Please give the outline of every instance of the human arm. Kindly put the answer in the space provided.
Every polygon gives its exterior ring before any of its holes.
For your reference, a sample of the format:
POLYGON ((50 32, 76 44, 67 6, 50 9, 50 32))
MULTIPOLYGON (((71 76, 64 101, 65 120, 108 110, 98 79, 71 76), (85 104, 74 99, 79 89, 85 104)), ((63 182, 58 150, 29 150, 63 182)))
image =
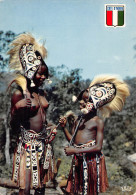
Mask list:
POLYGON ((59 122, 61 127, 62 127, 64 133, 67 140, 68 141, 70 141, 72 137, 72 136, 66 127, 67 120, 66 117, 60 117, 60 118, 59 122))
POLYGON ((21 91, 20 90, 16 90, 12 96, 11 101, 11 119, 10 124, 12 129, 15 129, 19 127, 20 126, 20 122, 23 120, 28 118, 28 110, 30 110, 31 105, 31 101, 29 97, 30 96, 29 94, 27 98, 24 98, 24 97, 21 91), (25 115, 24 113, 25 111, 25 115))
POLYGON ((53 122, 48 122, 47 125, 46 130, 47 136, 45 141, 47 142, 45 143, 50 143, 55 139, 57 132, 57 126, 52 123, 53 122))
POLYGON ((102 120, 100 119, 96 119, 97 132, 96 139, 96 144, 87 148, 76 148, 72 146, 73 147, 66 147, 65 150, 66 155, 68 155, 68 156, 73 154, 88 153, 93 153, 100 152, 102 148, 103 140, 103 136, 104 124, 102 120))

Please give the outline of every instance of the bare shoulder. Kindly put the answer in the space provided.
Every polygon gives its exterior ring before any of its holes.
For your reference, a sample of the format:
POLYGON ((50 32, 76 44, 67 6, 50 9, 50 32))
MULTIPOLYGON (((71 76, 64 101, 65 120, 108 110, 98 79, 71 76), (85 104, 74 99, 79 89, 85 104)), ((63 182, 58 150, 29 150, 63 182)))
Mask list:
POLYGON ((20 90, 16 90, 13 94, 11 100, 12 105, 14 105, 19 101, 23 99, 23 95, 21 91, 20 90))
POLYGON ((92 119, 94 119, 98 126, 104 126, 104 123, 102 119, 97 116, 96 116, 92 119))

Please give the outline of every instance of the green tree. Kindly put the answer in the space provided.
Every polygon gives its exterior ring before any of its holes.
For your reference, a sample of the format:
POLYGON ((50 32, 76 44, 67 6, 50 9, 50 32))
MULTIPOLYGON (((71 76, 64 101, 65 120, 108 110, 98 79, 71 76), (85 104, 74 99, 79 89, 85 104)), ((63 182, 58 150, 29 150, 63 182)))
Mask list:
POLYGON ((16 35, 14 32, 10 31, 4 32, 5 31, 0 31, 0 71, 4 71, 6 70, 7 72, 8 68, 8 56, 6 54, 8 50, 9 46, 9 45, 16 35))
POLYGON ((87 82, 85 82, 82 78, 80 69, 74 69, 70 70, 64 65, 60 65, 62 66, 54 67, 50 67, 51 80, 53 81, 51 86, 49 87, 45 86, 45 87, 48 92, 48 98, 50 102, 50 105, 48 113, 49 113, 49 118, 56 123, 57 123, 58 120, 60 115, 64 115, 68 110, 72 110, 78 114, 78 110, 79 110, 78 104, 74 104, 72 101, 72 97, 73 95, 77 95, 81 92, 80 91, 87 87, 87 82))

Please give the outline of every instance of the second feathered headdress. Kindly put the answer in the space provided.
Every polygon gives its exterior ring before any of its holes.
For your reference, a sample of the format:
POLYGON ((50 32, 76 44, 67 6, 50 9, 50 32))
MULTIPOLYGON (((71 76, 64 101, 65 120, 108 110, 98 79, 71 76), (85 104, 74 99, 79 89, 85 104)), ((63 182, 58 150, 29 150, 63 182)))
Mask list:
POLYGON ((128 85, 123 81, 114 76, 110 75, 100 75, 94 78, 94 79, 89 86, 90 87, 86 89, 81 92, 77 98, 79 101, 82 99, 82 96, 84 92, 88 93, 88 101, 85 107, 81 111, 85 114, 89 113, 92 109, 99 109, 99 110, 101 114, 104 118, 109 117, 112 111, 121 111, 125 102, 126 97, 130 95, 128 85))

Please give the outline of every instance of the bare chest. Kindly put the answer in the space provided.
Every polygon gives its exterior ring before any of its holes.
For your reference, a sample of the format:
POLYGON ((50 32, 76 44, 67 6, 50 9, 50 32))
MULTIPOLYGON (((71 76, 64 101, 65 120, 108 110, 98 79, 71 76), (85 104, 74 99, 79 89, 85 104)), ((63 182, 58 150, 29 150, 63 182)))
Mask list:
POLYGON ((82 143, 86 143, 90 141, 91 140, 95 140, 96 138, 97 130, 97 126, 95 121, 93 120, 87 122, 83 121, 82 121, 78 129, 75 139, 75 143, 77 144, 82 143))
POLYGON ((33 94, 32 93, 31 103, 32 101, 31 107, 33 111, 38 111, 40 107, 41 108, 45 110, 48 108, 49 104, 45 97, 41 96, 36 94, 37 95, 33 94))

